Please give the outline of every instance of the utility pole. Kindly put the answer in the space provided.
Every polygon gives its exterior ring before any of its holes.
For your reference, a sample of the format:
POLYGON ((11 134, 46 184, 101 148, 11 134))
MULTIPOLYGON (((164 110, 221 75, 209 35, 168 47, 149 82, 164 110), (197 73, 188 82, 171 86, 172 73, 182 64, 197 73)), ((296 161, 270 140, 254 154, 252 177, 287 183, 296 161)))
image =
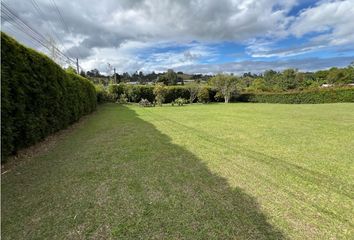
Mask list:
POLYGON ((58 63, 59 65, 60 63, 60 59, 59 61, 58 55, 56 51, 56 43, 54 39, 50 36, 49 37, 48 47, 50 48, 50 56, 54 62, 58 63))
POLYGON ((116 68, 114 66, 114 79, 116 85, 117 83, 116 72, 116 68))
POLYGON ((77 70, 77 74, 80 74, 79 69, 79 61, 77 57, 76 59, 76 64, 77 70))
POLYGON ((112 65, 109 63, 107 63, 107 71, 108 75, 108 79, 109 83, 111 79, 110 77, 112 76, 110 76, 112 69, 112 65))

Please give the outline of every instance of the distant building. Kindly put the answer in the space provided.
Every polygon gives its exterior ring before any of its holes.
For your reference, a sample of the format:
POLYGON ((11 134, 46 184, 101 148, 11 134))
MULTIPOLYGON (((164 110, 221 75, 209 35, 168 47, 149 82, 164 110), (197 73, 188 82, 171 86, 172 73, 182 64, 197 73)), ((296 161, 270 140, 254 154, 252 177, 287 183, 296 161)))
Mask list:
POLYGON ((136 81, 132 82, 127 82, 127 84, 132 85, 138 85, 140 83, 136 81))
MULTIPOLYGON (((319 87, 324 88, 333 87, 336 85, 332 84, 323 84, 319 87)), ((343 85, 343 86, 347 86, 354 87, 354 83, 351 83, 347 84, 343 85)))
POLYGON ((335 86, 332 84, 323 84, 322 83, 321 88, 326 88, 335 86))

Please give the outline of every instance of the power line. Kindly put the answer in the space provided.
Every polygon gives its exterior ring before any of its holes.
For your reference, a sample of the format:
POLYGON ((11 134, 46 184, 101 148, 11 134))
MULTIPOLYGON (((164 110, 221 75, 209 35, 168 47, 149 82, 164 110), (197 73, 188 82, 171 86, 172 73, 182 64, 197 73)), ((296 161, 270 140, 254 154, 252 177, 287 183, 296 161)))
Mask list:
MULTIPOLYGON (((68 26, 65 21, 63 16, 55 1, 56 0, 51 0, 52 4, 54 7, 56 11, 58 16, 60 17, 58 18, 61 23, 62 23, 66 30, 68 34, 71 32, 68 26)), ((76 60, 77 60, 76 63, 81 70, 84 71, 84 69, 79 65, 78 60, 79 55, 80 57, 80 53, 79 49, 77 49, 73 48, 72 50, 76 52, 76 57, 77 55, 76 60)), ((79 72, 78 73, 79 75, 79 72)))
MULTIPOLYGON (((1 2, 2 7, 1 9, 2 15, 4 15, 13 21, 8 21, 9 23, 13 25, 21 31, 26 34, 45 48, 50 51, 53 50, 49 48, 48 45, 52 45, 44 36, 34 29, 22 19, 10 8, 3 2, 1 2)), ((57 52, 59 56, 65 59, 65 62, 75 64, 75 61, 71 59, 71 58, 67 56, 56 47, 52 46, 53 49, 57 52)))
MULTIPOLYGON (((71 32, 63 17, 63 16, 55 1, 56 0, 51 0, 52 4, 54 7, 59 17, 60 18, 58 18, 61 23, 62 23, 66 30, 68 34, 71 32)), ((80 55, 79 50, 74 48, 76 53, 76 54, 77 59, 80 55)))
MULTIPOLYGON (((27 35, 30 39, 43 47, 49 51, 53 53, 53 57, 56 56, 62 61, 70 65, 77 65, 82 71, 86 70, 78 64, 78 60, 76 61, 72 59, 65 54, 59 49, 50 41, 40 33, 34 29, 25 21, 21 18, 9 7, 5 4, 7 3, 1 2, 1 7, 2 5, 1 11, 2 15, 1 18, 8 17, 8 22, 23 33, 27 35)), ((32 1, 33 6, 40 15, 43 15, 43 13, 36 2, 33 0, 32 1)), ((66 29, 69 30, 63 19, 59 9, 56 7, 58 13, 61 18, 66 29)), ((55 34, 59 40, 61 39, 55 34)), ((54 5, 56 3, 52 0, 54 5)))
MULTIPOLYGON (((61 48, 64 52, 68 52, 65 47, 62 40, 61 36, 60 36, 57 34, 55 29, 51 21, 46 21, 49 22, 49 30, 51 33, 52 34, 48 33, 49 37, 50 35, 51 44, 53 45, 57 42, 58 42, 60 46, 61 44, 61 48), (53 42, 51 41, 54 40, 53 42), (56 41, 55 40, 56 38, 56 41)), ((31 0, 31 3, 34 8, 37 12, 39 17, 45 20, 45 14, 44 14, 36 0, 31 0)), ((53 50, 52 53, 54 59, 55 57, 54 51, 53 50)))
MULTIPOLYGON (((55 29, 51 21, 47 21, 49 22, 50 30, 50 31, 56 38, 61 44, 62 48, 65 50, 64 44, 63 43, 61 37, 59 37, 56 33, 55 29)), ((39 16, 45 20, 45 15, 36 1, 37 0, 31 0, 32 5, 37 12, 38 12, 39 16)))

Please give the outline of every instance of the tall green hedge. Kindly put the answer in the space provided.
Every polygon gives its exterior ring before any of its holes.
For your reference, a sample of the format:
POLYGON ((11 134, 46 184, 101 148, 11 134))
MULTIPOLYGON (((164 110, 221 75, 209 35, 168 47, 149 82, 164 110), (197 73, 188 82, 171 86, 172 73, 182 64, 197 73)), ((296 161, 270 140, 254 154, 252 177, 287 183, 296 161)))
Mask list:
POLYGON ((297 104, 310 104, 325 103, 348 102, 354 102, 354 88, 335 88, 331 89, 321 89, 309 91, 295 92, 271 93, 245 93, 240 95, 237 100, 244 102, 272 103, 297 104))
MULTIPOLYGON (((138 102, 142 99, 146 99, 152 102, 156 99, 153 93, 154 85, 136 85, 120 84, 116 84, 109 87, 109 93, 115 95, 118 99, 121 94, 125 93, 131 102, 138 102)), ((165 103, 170 103, 178 98, 182 98, 189 99, 190 94, 186 86, 166 86, 167 92, 165 98, 165 103)), ((216 95, 216 91, 211 88, 212 87, 207 87, 209 94, 209 102, 214 102, 216 101, 214 97, 216 95)))
POLYGON ((68 73, 46 56, 24 46, 5 34, 1 33, 1 111, 1 137, 2 159, 20 149, 35 143, 52 133, 64 128, 76 121, 82 116, 91 112, 96 108, 96 92, 94 86, 86 79, 78 75, 68 73))

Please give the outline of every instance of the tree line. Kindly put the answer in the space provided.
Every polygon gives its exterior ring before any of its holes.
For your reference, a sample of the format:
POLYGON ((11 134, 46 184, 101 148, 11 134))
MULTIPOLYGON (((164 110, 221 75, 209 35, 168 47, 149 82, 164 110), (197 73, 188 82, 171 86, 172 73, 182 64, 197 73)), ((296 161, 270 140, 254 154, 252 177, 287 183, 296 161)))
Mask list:
MULTIPOLYGON (((327 70, 321 70, 314 72, 302 72, 292 68, 286 69, 282 71, 268 70, 259 74, 254 74, 250 72, 237 76, 233 74, 228 75, 233 76, 238 79, 237 80, 239 88, 243 91, 260 92, 273 92, 297 90, 302 90, 321 87, 324 84, 329 84, 330 86, 343 85, 354 83, 354 63, 344 68, 340 68, 334 67, 327 70)), ((187 82, 205 83, 217 75, 192 74, 188 74, 181 72, 176 72, 171 69, 165 72, 159 73, 152 72, 146 74, 141 71, 130 74, 126 72, 122 74, 117 73, 109 76, 101 74, 97 69, 93 69, 93 70, 81 73, 81 75, 88 78, 95 83, 104 85, 133 82, 142 85, 150 83, 162 83, 167 86, 176 85, 183 85, 187 82)))

